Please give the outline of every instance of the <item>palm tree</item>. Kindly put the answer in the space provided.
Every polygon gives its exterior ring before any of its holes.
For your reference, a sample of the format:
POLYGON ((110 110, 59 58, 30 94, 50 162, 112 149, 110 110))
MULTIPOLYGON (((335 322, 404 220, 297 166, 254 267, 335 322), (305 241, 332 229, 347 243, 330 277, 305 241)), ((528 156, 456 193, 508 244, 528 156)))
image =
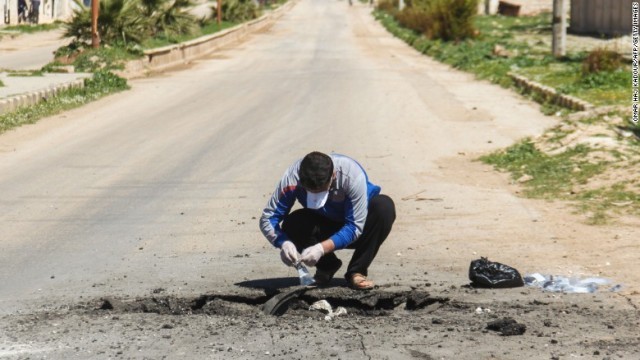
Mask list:
MULTIPOLYGON (((172 37, 184 34, 192 34, 197 27, 197 21, 194 16, 185 11, 192 5, 191 0, 101 0, 99 5, 98 30, 103 44, 132 43, 139 44, 149 37, 162 34, 167 37, 172 37)), ((91 41, 91 10, 83 5, 81 0, 74 0, 77 6, 73 16, 66 24, 65 36, 74 38, 78 41, 86 43, 91 41)))
POLYGON ((159 7, 151 16, 153 24, 154 35, 164 34, 168 39, 179 35, 193 34, 197 28, 197 19, 186 11, 193 6, 191 0, 140 0, 144 2, 159 2, 159 7))

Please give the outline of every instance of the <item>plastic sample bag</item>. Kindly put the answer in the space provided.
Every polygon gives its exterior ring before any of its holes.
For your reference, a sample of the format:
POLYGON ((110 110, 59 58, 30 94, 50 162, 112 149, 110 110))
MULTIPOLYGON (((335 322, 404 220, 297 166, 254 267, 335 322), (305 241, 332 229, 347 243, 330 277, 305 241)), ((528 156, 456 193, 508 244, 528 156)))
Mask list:
POLYGON ((594 293, 598 291, 600 287, 607 286, 609 291, 616 292, 622 288, 622 284, 611 285, 611 281, 605 278, 593 277, 582 279, 575 277, 571 277, 552 275, 545 275, 538 273, 525 275, 524 279, 526 286, 538 287, 546 291, 554 292, 573 293, 594 293))
POLYGON ((508 288, 525 286, 521 275, 515 268, 496 262, 492 262, 483 256, 481 259, 473 260, 470 265, 469 272, 469 278, 472 282, 472 285, 476 287, 493 288, 508 288))

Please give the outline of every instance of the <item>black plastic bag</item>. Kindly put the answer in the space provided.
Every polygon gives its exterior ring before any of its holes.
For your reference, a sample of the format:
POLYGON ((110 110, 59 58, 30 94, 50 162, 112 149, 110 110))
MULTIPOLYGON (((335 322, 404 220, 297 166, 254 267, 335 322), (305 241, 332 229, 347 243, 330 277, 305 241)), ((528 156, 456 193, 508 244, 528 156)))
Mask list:
POLYGON ((493 288, 507 288, 524 286, 523 280, 519 272, 510 266, 495 262, 491 262, 487 258, 483 257, 482 258, 471 262, 469 270, 469 279, 472 281, 472 285, 476 287, 493 288))

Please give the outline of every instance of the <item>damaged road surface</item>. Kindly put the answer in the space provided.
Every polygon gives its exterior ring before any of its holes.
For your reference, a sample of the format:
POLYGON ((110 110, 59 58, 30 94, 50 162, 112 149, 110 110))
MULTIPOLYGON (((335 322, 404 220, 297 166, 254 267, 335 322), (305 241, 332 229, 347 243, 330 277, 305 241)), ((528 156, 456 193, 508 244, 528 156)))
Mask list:
POLYGON ((297 298, 309 289, 311 288, 307 286, 299 286, 287 290, 275 295, 262 305, 262 310, 264 314, 271 315, 281 315, 288 309, 289 303, 293 300, 297 298))
POLYGON ((502 360, 539 359, 640 359, 640 266, 637 222, 588 227, 562 204, 518 197, 519 185, 475 159, 556 125, 558 117, 542 115, 538 106, 515 93, 439 64, 391 36, 372 16, 369 4, 334 0, 298 0, 272 26, 176 70, 130 81, 132 89, 0 134, 0 360, 9 359, 423 359, 502 360), (258 220, 285 166, 313 150, 346 154, 361 161, 371 179, 395 202, 397 219, 366 275, 379 287, 363 293, 348 289, 344 277, 353 249, 335 252, 343 263, 329 287, 295 293, 274 316, 263 313, 267 302, 299 284, 296 269, 282 265, 278 251, 260 235, 258 220), (469 262, 482 256, 512 266, 522 273, 605 278, 623 285, 618 292, 600 291, 593 294, 548 293, 539 288, 477 289, 467 287, 469 262))
POLYGON ((0 355, 9 358, 81 359, 88 358, 173 358, 181 356, 191 358, 246 359, 266 358, 315 359, 473 359, 476 352, 484 354, 481 358, 524 359, 563 359, 575 358, 598 359, 637 359, 640 355, 637 309, 618 310, 604 304, 610 301, 609 294, 589 295, 589 305, 575 303, 579 296, 546 294, 528 290, 506 291, 495 299, 492 291, 461 288, 441 290, 447 296, 435 296, 423 289, 396 291, 381 289, 363 292, 339 288, 310 289, 291 301, 287 310, 281 316, 265 315, 260 308, 271 297, 264 291, 252 290, 184 297, 157 291, 145 297, 129 298, 105 297, 72 304, 44 304, 40 311, 2 316, 0 355), (323 313, 309 309, 317 300, 325 300, 333 307, 343 306, 348 314, 326 320, 323 313), (478 305, 490 310, 478 314, 478 305), (576 337, 574 329, 582 334, 576 337))
POLYGON ((448 298, 431 298, 428 293, 416 291, 400 292, 373 291, 359 292, 344 288, 316 289, 305 287, 295 287, 291 289, 284 289, 279 293, 270 298, 264 295, 257 294, 249 295, 203 295, 193 299, 181 299, 171 296, 157 296, 126 301, 110 298, 102 298, 95 309, 112 311, 116 313, 133 313, 137 312, 179 315, 190 315, 194 314, 252 316, 255 311, 260 311, 268 315, 281 316, 287 313, 300 313, 308 315, 309 305, 321 300, 327 301, 330 305, 343 307, 353 314, 364 316, 376 316, 390 310, 404 309, 410 311, 419 310, 434 304, 441 304, 447 302, 448 298), (270 311, 264 312, 264 306, 274 299, 283 300, 282 310, 275 313, 270 311), (287 297, 278 297, 283 294, 287 297))

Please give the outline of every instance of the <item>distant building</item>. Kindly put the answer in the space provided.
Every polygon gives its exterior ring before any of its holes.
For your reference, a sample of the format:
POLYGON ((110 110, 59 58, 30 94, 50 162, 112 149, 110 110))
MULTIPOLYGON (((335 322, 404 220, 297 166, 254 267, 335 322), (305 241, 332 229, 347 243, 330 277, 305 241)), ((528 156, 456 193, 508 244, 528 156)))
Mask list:
MULTIPOLYGON (((39 23, 49 23, 58 20, 67 20, 73 13, 73 7, 76 6, 72 0, 41 0, 39 15, 39 23)), ((3 25, 14 25, 18 24, 18 0, 0 0, 1 7, 3 11, 3 25)), ((30 5, 30 0, 26 0, 29 7, 30 5)))

